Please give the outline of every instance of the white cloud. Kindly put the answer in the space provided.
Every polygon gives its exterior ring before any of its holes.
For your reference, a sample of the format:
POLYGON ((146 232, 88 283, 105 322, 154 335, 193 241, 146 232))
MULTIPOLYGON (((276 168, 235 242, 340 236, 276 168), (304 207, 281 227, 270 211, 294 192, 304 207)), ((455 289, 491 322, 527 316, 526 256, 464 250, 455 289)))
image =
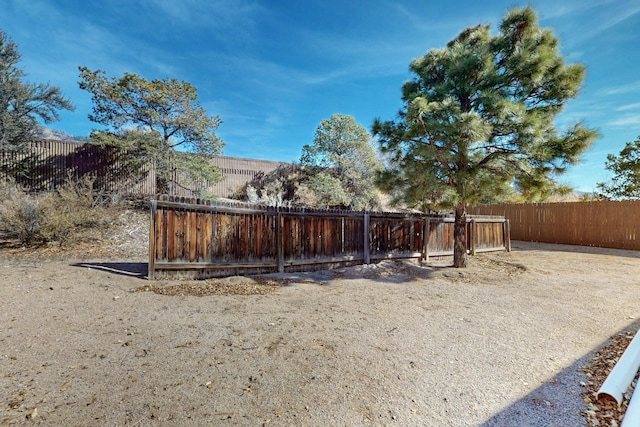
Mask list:
POLYGON ((595 35, 604 31, 631 17, 636 14, 640 13, 640 5, 636 2, 630 2, 619 9, 615 10, 611 7, 609 10, 613 11, 612 15, 605 18, 600 25, 594 28, 589 32, 591 36, 595 35))
POLYGON ((635 41, 636 35, 634 31, 620 29, 631 19, 636 19, 640 11, 640 3, 636 0, 582 1, 562 1, 564 2, 542 0, 540 5, 534 3, 534 7, 540 12, 542 20, 542 26, 551 25, 555 33, 559 35, 563 49, 570 51, 577 49, 590 50, 585 44, 599 43, 609 39, 614 43, 620 39, 626 39, 630 42, 635 41))
POLYGON ((603 95, 607 96, 614 95, 619 95, 637 92, 640 91, 640 80, 633 82, 616 86, 612 86, 606 87, 598 91, 598 95, 603 95))
POLYGON ((633 104, 628 104, 620 106, 616 108, 616 111, 626 111, 631 110, 640 109, 640 103, 631 103, 633 104))
POLYGON ((480 13, 484 13, 484 17, 474 13, 469 15, 460 14, 451 19, 434 19, 433 9, 433 5, 426 1, 422 9, 416 10, 415 5, 410 6, 414 9, 410 10, 405 6, 394 1, 390 3, 390 10, 394 12, 399 17, 398 21, 407 23, 407 27, 419 33, 428 34, 442 34, 446 41, 454 37, 467 26, 495 22, 502 17, 494 14, 487 8, 483 7, 480 13))
POLYGON ((621 127, 640 128, 640 114, 636 114, 634 115, 625 115, 619 118, 613 120, 608 123, 611 126, 621 127))
POLYGON ((267 10, 253 1, 233 0, 202 1, 200 0, 183 0, 179 1, 171 0, 144 0, 143 2, 149 10, 158 11, 162 12, 166 17, 176 20, 188 25, 205 25, 209 28, 220 29, 218 28, 245 27, 253 22, 253 18, 259 13, 263 13, 267 10))
MULTIPOLYGON (((540 19, 566 18, 586 9, 598 6, 609 2, 610 1, 597 2, 599 3, 591 2, 590 4, 586 4, 583 2, 574 3, 566 2, 559 2, 555 1, 549 4, 544 4, 544 13, 541 13, 540 19)), ((535 8, 539 6, 534 3, 535 8)))

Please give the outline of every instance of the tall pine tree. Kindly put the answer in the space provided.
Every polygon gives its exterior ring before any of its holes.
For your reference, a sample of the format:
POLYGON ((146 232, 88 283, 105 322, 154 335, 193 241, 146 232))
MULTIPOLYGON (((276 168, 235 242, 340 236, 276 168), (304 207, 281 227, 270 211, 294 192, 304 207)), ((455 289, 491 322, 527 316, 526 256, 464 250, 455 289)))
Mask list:
POLYGON ((467 207, 492 198, 514 184, 526 196, 551 193, 558 189, 555 177, 576 162, 598 134, 579 123, 558 131, 553 120, 562 110, 566 102, 577 95, 585 73, 585 67, 578 64, 566 65, 559 51, 558 42, 550 30, 539 28, 535 12, 528 8, 511 10, 503 19, 497 35, 491 35, 489 25, 480 25, 466 29, 443 48, 430 50, 426 55, 413 61, 410 68, 415 77, 403 85, 403 106, 396 121, 375 121, 373 131, 380 141, 382 151, 390 155, 391 165, 382 175, 381 186, 410 205, 428 209, 453 209, 455 213, 454 236, 454 265, 459 268, 468 266, 465 229, 467 207))

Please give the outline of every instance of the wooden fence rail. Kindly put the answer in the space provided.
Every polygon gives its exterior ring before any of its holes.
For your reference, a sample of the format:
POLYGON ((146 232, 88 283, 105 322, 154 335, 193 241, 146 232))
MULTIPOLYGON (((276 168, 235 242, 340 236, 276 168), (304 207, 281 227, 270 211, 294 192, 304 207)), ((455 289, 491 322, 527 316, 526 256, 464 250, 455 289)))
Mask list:
POLYGON ((515 240, 602 247, 636 250, 640 250, 640 199, 631 201, 604 201, 548 203, 481 205, 472 210, 473 213, 483 215, 500 215, 508 219, 512 229, 511 236, 515 240))
MULTIPOLYGON (((393 213, 361 212, 262 207, 239 203, 223 203, 207 200, 170 196, 161 196, 151 202, 149 265, 149 278, 172 277, 201 278, 242 274, 309 270, 359 264, 390 258, 427 258, 453 254, 453 218, 393 213)), ((510 250, 508 223, 503 218, 471 217, 467 227, 469 252, 510 250)))

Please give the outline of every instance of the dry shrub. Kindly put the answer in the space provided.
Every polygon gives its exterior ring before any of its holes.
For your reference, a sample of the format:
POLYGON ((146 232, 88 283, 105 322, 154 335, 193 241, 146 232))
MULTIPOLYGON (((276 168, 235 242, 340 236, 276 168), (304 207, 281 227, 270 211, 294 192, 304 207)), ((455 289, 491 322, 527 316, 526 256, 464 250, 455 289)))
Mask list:
POLYGON ((254 177, 254 179, 236 191, 234 198, 247 201, 250 203, 271 206, 291 206, 298 205, 297 200, 297 189, 299 185, 304 179, 304 173, 302 169, 299 165, 291 164, 289 165, 282 165, 270 172, 265 174, 261 173, 254 177))
POLYGON ((107 231, 117 214, 117 198, 97 192, 94 188, 92 179, 88 178, 80 181, 69 179, 55 193, 30 194, 11 182, 4 183, 0 189, 0 229, 19 240, 24 245, 52 242, 64 244, 92 238, 97 234, 107 231))
POLYGON ((88 178, 81 181, 68 180, 57 192, 49 195, 42 201, 42 207, 45 213, 46 221, 41 231, 42 236, 45 241, 54 241, 62 243, 79 240, 89 237, 96 232, 106 231, 113 220, 115 209, 109 198, 93 189, 93 179, 88 178))
POLYGON ((40 205, 41 197, 37 197, 26 193, 23 189, 12 181, 5 181, 0 184, 0 230, 4 230, 8 235, 19 239, 22 244, 29 245, 40 239, 40 230, 44 221, 43 216, 43 211, 40 205))

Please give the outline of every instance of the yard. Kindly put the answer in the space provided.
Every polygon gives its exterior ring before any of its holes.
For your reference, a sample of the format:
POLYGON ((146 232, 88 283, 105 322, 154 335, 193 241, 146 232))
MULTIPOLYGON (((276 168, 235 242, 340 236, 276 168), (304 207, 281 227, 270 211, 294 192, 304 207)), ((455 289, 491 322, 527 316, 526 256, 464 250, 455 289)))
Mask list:
POLYGON ((144 226, 112 238, 111 246, 68 253, 50 249, 33 252, 9 249, 0 250, 0 425, 26 422, 43 425, 292 425, 571 426, 586 425, 581 383, 589 382, 581 370, 610 336, 624 330, 637 330, 640 302, 640 252, 515 242, 512 252, 484 253, 471 258, 471 268, 462 270, 392 261, 338 270, 197 282, 171 281, 151 283, 143 278, 146 271, 144 226))

